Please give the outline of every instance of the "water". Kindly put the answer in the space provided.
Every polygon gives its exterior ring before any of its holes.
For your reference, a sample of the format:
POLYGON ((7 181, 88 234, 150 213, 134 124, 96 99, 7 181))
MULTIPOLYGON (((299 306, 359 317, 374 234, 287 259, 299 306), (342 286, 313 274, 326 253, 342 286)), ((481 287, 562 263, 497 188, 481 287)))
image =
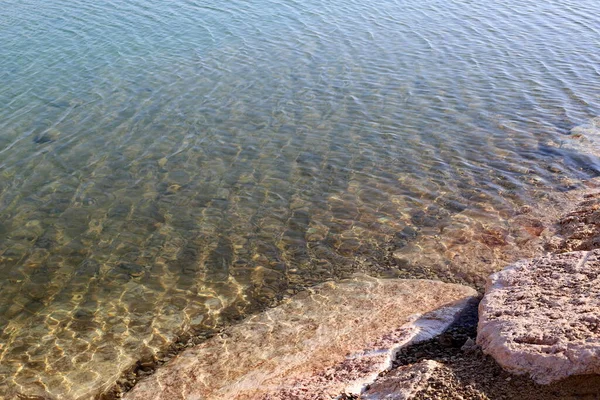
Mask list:
POLYGON ((487 273, 520 254, 536 222, 519 216, 525 206, 552 204, 550 192, 569 190, 600 171, 596 157, 562 145, 570 128, 600 114, 600 20, 595 1, 421 1, 344 2, 240 1, 145 0, 92 2, 53 0, 3 0, 0 17, 0 398, 22 394, 64 399, 87 398, 106 389, 137 360, 153 358, 184 332, 202 333, 256 311, 311 284, 346 276, 357 270, 384 276, 430 277, 479 284, 487 273), (525 231, 511 222, 522 220, 525 231))

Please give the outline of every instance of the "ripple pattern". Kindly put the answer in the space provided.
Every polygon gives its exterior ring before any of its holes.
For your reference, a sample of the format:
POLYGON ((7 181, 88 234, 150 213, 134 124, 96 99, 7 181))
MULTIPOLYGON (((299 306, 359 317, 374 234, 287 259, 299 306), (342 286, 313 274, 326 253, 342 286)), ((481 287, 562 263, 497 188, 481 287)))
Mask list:
POLYGON ((128 367, 157 357, 182 335, 206 334, 319 282, 345 277, 358 270, 382 276, 429 277, 476 284, 506 260, 526 254, 527 244, 539 235, 539 223, 521 215, 529 205, 540 209, 553 203, 548 187, 563 192, 577 187, 579 179, 598 176, 600 165, 593 155, 562 145, 570 129, 600 114, 600 18, 595 0, 473 2, 461 0, 308 1, 278 0, 203 2, 192 0, 72 1, 4 0, 0 12, 0 393, 0 397, 35 396, 52 399, 87 399, 107 391, 128 367))

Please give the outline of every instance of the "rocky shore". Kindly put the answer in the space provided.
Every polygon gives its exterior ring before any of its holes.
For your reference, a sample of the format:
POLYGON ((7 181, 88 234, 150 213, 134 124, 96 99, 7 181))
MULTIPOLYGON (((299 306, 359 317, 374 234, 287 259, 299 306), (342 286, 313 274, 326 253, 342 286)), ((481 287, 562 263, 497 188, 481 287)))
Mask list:
POLYGON ((326 283, 294 297, 282 305, 251 318, 184 352, 136 385, 124 398, 129 399, 363 399, 367 400, 392 399, 600 399, 600 375, 597 360, 600 331, 590 318, 597 314, 598 253, 589 251, 600 246, 600 194, 587 192, 581 204, 559 219, 546 241, 547 255, 542 258, 519 262, 491 276, 488 281, 486 298, 480 304, 481 296, 467 286, 426 280, 402 279, 376 279, 360 275, 341 283, 326 283))
POLYGON ((394 396, 378 398, 397 399, 514 399, 535 400, 558 399, 600 399, 600 379, 598 363, 600 332, 595 321, 599 313, 596 281, 600 272, 597 265, 598 251, 592 251, 600 246, 600 193, 586 193, 581 203, 558 220, 554 228, 555 235, 546 242, 547 256, 536 259, 521 261, 491 276, 488 281, 486 299, 478 306, 471 304, 445 333, 431 340, 401 350, 394 364, 396 369, 388 373, 404 377, 414 375, 415 366, 419 366, 422 378, 417 389, 407 397, 398 393, 394 396), (485 321, 478 320, 482 315, 485 321))

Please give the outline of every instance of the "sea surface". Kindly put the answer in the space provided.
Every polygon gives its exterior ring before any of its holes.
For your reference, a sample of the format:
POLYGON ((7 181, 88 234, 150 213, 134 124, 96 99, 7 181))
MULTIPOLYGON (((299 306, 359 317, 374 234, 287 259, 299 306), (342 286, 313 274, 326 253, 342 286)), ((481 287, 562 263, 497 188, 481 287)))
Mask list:
POLYGON ((346 277, 359 270, 377 276, 428 277, 477 285, 540 234, 540 222, 522 215, 552 203, 552 193, 569 192, 600 173, 600 162, 582 146, 562 146, 571 140, 570 129, 600 115, 600 14, 597 0, 384 0, 378 1, 196 0, 2 0, 0 4, 0 398, 14 399, 18 394, 51 399, 87 399, 110 388, 124 371, 140 360, 150 362, 179 338, 208 334, 318 282, 346 277))

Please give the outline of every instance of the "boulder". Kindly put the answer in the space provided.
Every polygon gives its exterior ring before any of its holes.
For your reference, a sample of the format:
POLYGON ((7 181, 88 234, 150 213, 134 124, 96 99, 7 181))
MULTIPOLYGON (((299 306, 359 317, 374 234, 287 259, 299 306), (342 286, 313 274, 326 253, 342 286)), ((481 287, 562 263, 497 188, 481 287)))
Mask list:
POLYGON ((574 375, 600 374, 600 250, 594 250, 551 255, 534 259, 520 261, 489 277, 484 298, 480 303, 477 342, 485 353, 491 355, 505 369, 516 374, 529 374, 537 383, 546 384, 574 375))
POLYGON ((357 394, 382 371, 390 368, 392 357, 401 346, 433 337, 447 328, 476 292, 471 287, 426 280, 378 279, 361 275, 338 283, 328 282, 296 295, 284 304, 251 317, 203 343, 185 351, 145 380, 138 383, 124 398, 130 400, 169 399, 238 399, 265 399, 274 400, 331 399, 343 393, 357 394))

